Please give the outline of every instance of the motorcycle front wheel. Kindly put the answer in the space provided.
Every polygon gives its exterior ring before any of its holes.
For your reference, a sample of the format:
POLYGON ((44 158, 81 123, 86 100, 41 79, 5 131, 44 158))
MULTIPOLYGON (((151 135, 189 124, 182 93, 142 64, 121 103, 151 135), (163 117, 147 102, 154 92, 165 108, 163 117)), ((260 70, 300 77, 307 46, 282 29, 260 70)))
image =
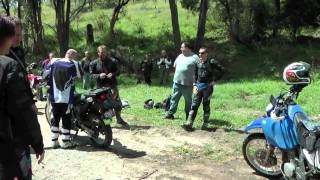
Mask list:
POLYGON ((253 169, 259 174, 265 177, 272 178, 278 178, 282 176, 281 170, 280 167, 282 163, 282 159, 283 153, 277 148, 270 146, 267 142, 265 137, 264 134, 260 133, 254 133, 252 134, 251 134, 244 140, 242 150, 244 158, 248 165, 253 169))
POLYGON ((36 88, 36 98, 40 101, 44 101, 44 97, 42 89, 42 86, 39 84, 37 84, 35 88, 36 88))
POLYGON ((50 127, 51 125, 51 112, 52 114, 51 109, 51 104, 48 98, 45 106, 45 116, 47 121, 49 125, 50 127))

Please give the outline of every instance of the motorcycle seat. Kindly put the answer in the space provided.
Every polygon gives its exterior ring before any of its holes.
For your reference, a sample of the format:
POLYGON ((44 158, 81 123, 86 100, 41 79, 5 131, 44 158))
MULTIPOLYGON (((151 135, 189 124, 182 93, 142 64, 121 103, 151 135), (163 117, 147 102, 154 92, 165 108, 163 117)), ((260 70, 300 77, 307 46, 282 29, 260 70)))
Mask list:
POLYGON ((112 89, 110 88, 103 87, 103 88, 94 89, 84 94, 86 97, 96 97, 102 94, 107 94, 112 93, 112 89))

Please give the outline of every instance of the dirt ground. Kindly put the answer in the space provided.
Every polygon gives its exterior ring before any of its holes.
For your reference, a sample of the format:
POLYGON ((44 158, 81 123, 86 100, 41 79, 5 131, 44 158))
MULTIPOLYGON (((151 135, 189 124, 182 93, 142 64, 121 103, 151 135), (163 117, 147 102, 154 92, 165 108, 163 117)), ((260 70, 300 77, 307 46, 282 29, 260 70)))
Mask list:
MULTIPOLYGON (((198 130, 191 133, 187 133, 181 129, 161 128, 154 128, 146 125, 132 126, 130 130, 118 128, 113 128, 113 134, 114 138, 113 143, 109 150, 98 149, 92 146, 90 140, 85 133, 81 133, 75 140, 79 145, 73 150, 51 149, 49 126, 46 121, 44 113, 44 103, 37 103, 39 110, 39 120, 44 138, 46 153, 44 163, 40 165, 36 164, 35 156, 32 155, 34 179, 87 179, 91 180, 110 179, 216 179, 229 179, 242 180, 266 179, 255 174, 253 170, 247 165, 243 159, 241 152, 242 141, 246 135, 237 130, 226 131, 222 129, 218 129, 210 132, 198 130)), ((124 116, 130 124, 130 117, 124 116)))

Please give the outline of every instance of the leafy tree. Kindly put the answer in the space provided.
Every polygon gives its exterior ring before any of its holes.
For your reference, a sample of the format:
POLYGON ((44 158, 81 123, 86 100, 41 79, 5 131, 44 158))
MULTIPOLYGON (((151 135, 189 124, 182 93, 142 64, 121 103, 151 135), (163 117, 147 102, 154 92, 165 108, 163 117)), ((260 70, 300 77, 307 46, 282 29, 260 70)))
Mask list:
POLYGON ((1 2, 2 6, 5 11, 7 16, 10 16, 10 8, 11 0, 1 0, 1 2))
POLYGON ((301 0, 297 1, 293 0, 286 0, 284 7, 284 11, 283 15, 284 17, 285 25, 291 29, 292 35, 294 38, 298 34, 302 27, 319 27, 319 25, 317 22, 317 18, 319 17, 320 13, 320 1, 316 0, 301 0))
POLYGON ((60 56, 64 56, 64 54, 67 50, 69 45, 69 41, 70 25, 71 21, 79 14, 85 5, 86 5, 87 1, 85 0, 79 5, 73 9, 71 9, 71 0, 52 0, 53 5, 56 13, 56 21, 57 35, 60 48, 60 56))
POLYGON ((26 18, 27 23, 31 25, 31 28, 30 28, 33 41, 33 46, 32 50, 33 54, 38 55, 47 53, 46 52, 46 50, 43 38, 44 31, 42 23, 41 13, 42 11, 41 7, 42 3, 42 0, 26 0, 25 3, 25 8, 26 18))
POLYGON ((172 26, 173 32, 173 37, 176 49, 177 52, 180 48, 181 42, 181 37, 179 25, 178 14, 176 0, 169 0, 170 9, 171 13, 172 26))

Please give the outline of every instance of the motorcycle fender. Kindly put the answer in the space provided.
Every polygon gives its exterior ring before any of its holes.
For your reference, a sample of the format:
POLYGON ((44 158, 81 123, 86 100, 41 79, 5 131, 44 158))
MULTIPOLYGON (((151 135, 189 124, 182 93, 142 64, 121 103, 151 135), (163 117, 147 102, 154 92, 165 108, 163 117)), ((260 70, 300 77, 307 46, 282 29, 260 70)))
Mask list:
POLYGON ((263 124, 263 120, 266 118, 260 118, 253 120, 244 130, 244 132, 248 132, 253 129, 262 129, 263 124))
POLYGON ((103 122, 105 126, 106 124, 106 126, 111 124, 111 119, 104 119, 103 122))

